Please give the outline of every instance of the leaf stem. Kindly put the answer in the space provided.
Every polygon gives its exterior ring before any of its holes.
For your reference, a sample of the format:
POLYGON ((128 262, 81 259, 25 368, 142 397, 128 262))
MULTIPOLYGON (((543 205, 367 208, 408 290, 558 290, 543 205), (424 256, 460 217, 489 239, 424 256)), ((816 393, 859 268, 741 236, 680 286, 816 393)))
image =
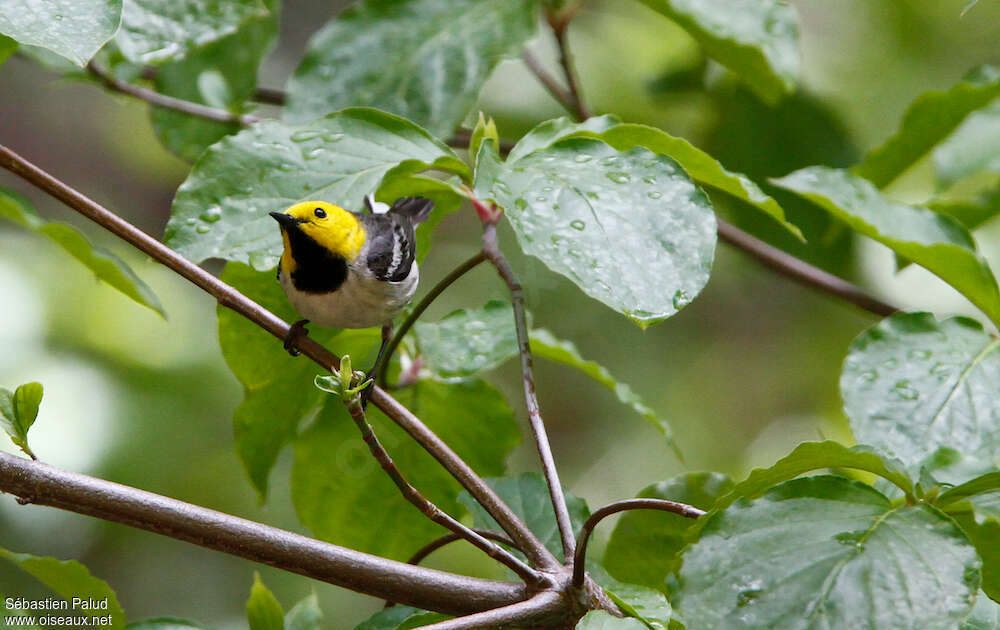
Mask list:
POLYGON ((528 592, 523 584, 485 580, 452 574, 398 562, 312 539, 301 535, 123 485, 71 472, 0 452, 0 489, 19 497, 21 502, 53 507, 126 525, 275 567, 373 596, 453 614, 465 614, 507 605, 524 599, 528 592))
POLYGON ((511 295, 521 365, 522 379, 527 412, 551 498, 562 542, 565 561, 573 557, 575 544, 569 512, 537 400, 533 371, 533 363, 527 327, 524 302, 524 291, 505 256, 499 248, 495 223, 484 223, 483 240, 483 252, 507 285, 511 295))
POLYGON ((557 102, 573 115, 577 117, 578 113, 573 103, 573 98, 569 91, 561 86, 556 78, 545 69, 534 55, 527 51, 522 54, 522 60, 540 82, 557 102))
MULTIPOLYGON (((221 306, 228 308, 245 317, 280 340, 284 340, 289 330, 288 324, 246 296, 100 205, 15 153, 4 145, 0 145, 0 166, 8 170, 56 198, 191 282, 216 299, 221 306)), ((408 409, 379 387, 373 387, 369 400, 402 428, 439 462, 493 517, 504 531, 508 533, 535 566, 550 567, 558 565, 557 561, 525 524, 482 478, 442 440, 408 409)), ((306 336, 298 340, 296 348, 329 372, 339 369, 339 358, 314 340, 306 336)))
POLYGON ((391 358, 398 346, 417 320, 436 298, 458 279, 487 259, 481 251, 461 264, 441 280, 422 298, 399 328, 385 350, 385 356, 377 381, 380 385, 385 386, 386 376, 391 358))
POLYGON ((366 417, 360 398, 356 395, 347 405, 351 416, 360 431, 364 441, 375 458, 400 491, 404 498, 420 510, 427 518, 451 531, 483 551, 489 556, 511 569, 529 585, 536 586, 543 580, 541 575, 515 556, 480 534, 464 525, 443 511, 425 497, 411 484, 404 477, 376 436, 366 417))
POLYGON ((572 584, 573 588, 579 588, 584 584, 586 556, 587 547, 591 533, 599 522, 609 516, 623 511, 643 509, 667 511, 688 518, 696 519, 702 516, 707 512, 689 505, 666 500, 647 498, 621 500, 598 509, 586 520, 581 529, 573 562, 573 573, 572 584))
POLYGON ((122 81, 114 77, 105 69, 92 60, 87 65, 88 72, 99 80, 109 89, 149 102, 150 104, 222 123, 235 123, 246 126, 261 121, 257 117, 247 114, 237 114, 162 94, 158 92, 122 81))
POLYGON ((718 234, 720 239, 756 258, 767 267, 806 286, 819 290, 840 298, 874 314, 885 317, 891 315, 901 309, 876 298, 861 288, 789 254, 760 240, 719 218, 718 223, 718 234))

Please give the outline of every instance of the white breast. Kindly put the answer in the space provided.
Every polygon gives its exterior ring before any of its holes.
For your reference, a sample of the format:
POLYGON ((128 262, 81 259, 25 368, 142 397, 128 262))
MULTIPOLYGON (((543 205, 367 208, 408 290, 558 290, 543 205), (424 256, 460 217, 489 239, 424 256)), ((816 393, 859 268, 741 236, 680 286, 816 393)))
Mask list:
POLYGON ((366 328, 385 325, 398 315, 412 298, 418 284, 419 272, 415 261, 408 276, 400 282, 390 282, 377 280, 366 267, 351 265, 346 282, 336 291, 331 293, 317 294, 302 292, 294 287, 288 274, 281 274, 280 282, 291 303, 304 318, 322 326, 341 328, 366 328))

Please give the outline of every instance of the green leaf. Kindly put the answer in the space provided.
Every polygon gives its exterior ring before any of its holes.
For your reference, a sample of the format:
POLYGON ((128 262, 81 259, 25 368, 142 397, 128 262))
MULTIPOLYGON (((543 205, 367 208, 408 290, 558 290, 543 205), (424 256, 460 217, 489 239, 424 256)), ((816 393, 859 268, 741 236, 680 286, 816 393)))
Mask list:
POLYGON ((967 318, 953 318, 938 322, 930 313, 900 313, 888 318, 861 334, 852 344, 844 366, 840 382, 845 411, 856 439, 901 460, 910 470, 917 470, 942 447, 950 447, 982 463, 984 471, 992 469, 1000 458, 1000 443, 995 439, 1000 426, 1000 404, 993 390, 1000 381, 1000 342, 984 332, 979 323, 967 318))
POLYGON ((211 630, 210 628, 198 622, 181 618, 167 617, 157 617, 128 623, 125 627, 125 630, 211 630))
MULTIPOLYGON (((428 369, 441 379, 462 379, 496 367, 519 354, 512 307, 508 302, 490 301, 481 309, 461 309, 451 313, 437 323, 419 322, 414 326, 421 354, 428 369)), ((549 331, 542 329, 531 330, 529 337, 533 355, 575 368, 613 392, 620 402, 630 407, 660 430, 667 439, 671 439, 672 433, 669 423, 652 409, 627 385, 616 380, 606 368, 595 362, 584 359, 573 343, 558 339, 549 331)))
POLYGON ((602 610, 592 610, 581 618, 575 627, 578 630, 646 630, 646 625, 638 619, 631 617, 626 617, 622 618, 614 616, 607 612, 602 610))
POLYGON ((122 0, 4 0, 0 5, 0 35, 8 36, 20 44, 43 47, 69 60, 78 66, 84 66, 115 33, 122 19, 122 0))
MULTIPOLYGON (((243 112, 246 108, 244 104, 252 95, 256 86, 257 72, 261 61, 271 50, 277 35, 278 17, 278 0, 269 0, 267 4, 268 14, 251 19, 240 25, 236 31, 187 54, 182 60, 166 63, 159 67, 154 79, 156 91, 166 95, 237 113, 243 112)), ((183 159, 194 162, 205 149, 225 136, 239 131, 240 127, 237 123, 222 124, 165 108, 154 108, 150 110, 153 127, 161 141, 170 150, 183 159)))
MULTIPOLYGON (((622 515, 615 526, 605 551, 602 564, 616 579, 665 591, 667 576, 677 568, 679 551, 687 544, 686 534, 696 521, 670 513, 650 510, 633 510, 622 515)), ((733 489, 733 481, 723 474, 710 473, 686 473, 646 487, 638 493, 638 497, 664 499, 688 504, 706 510, 710 510, 718 498, 733 489)))
POLYGON ((914 491, 912 483, 904 471, 902 463, 875 453, 869 447, 861 445, 849 448, 832 441, 806 442, 799 445, 788 455, 766 469, 760 468, 754 469, 745 480, 737 484, 731 491, 716 502, 713 511, 721 510, 741 498, 753 499, 777 484, 794 478, 806 472, 829 468, 849 468, 873 473, 893 483, 909 496, 913 496, 914 491))
POLYGON ((195 262, 214 257, 249 263, 257 270, 273 269, 282 249, 279 229, 268 213, 282 210, 295 203, 312 199, 332 202, 351 211, 361 209, 364 196, 375 191, 386 174, 396 168, 396 173, 435 168, 467 175, 467 168, 450 149, 418 127, 400 118, 374 110, 358 108, 338 112, 307 125, 291 126, 268 120, 225 138, 206 150, 176 194, 164 241, 195 262))
POLYGON ((850 228, 887 246, 903 257, 926 268, 959 291, 995 322, 1000 323, 1000 290, 987 262, 978 254, 972 237, 962 226, 952 219, 923 208, 910 206, 884 198, 871 183, 842 170, 815 166, 796 171, 772 182, 814 203, 845 222, 850 228))
POLYGON ((976 518, 970 511, 954 512, 949 511, 949 515, 960 527, 975 547, 982 561, 982 582, 981 587, 986 594, 995 601, 1000 601, 1000 547, 997 543, 1000 538, 1000 521, 993 519, 987 519, 978 523, 976 518))
POLYGON ((560 139, 572 137, 587 137, 601 140, 621 151, 640 146, 659 154, 667 155, 677 161, 692 179, 700 185, 724 192, 763 212, 800 240, 804 240, 799 228, 787 221, 783 210, 774 199, 764 193, 757 184, 744 175, 727 170, 719 162, 684 139, 672 136, 657 128, 644 125, 620 123, 617 118, 610 116, 593 117, 577 125, 565 117, 542 123, 520 140, 510 154, 509 161, 546 147, 560 139))
POLYGON ((895 506, 871 487, 839 477, 821 476, 790 481, 777 486, 753 503, 743 500, 708 516, 699 540, 685 551, 675 603, 686 624, 693 628, 850 628, 854 630, 883 630, 954 627, 970 613, 980 582, 979 561, 974 549, 955 523, 928 504, 895 506))
POLYGON ((0 65, 11 55, 17 50, 18 46, 17 41, 3 35, 0 35, 0 65))
POLYGON ((406 606, 396 605, 376 613, 363 622, 356 626, 354 630, 404 630, 434 623, 450 618, 446 615, 426 611, 406 606))
POLYGON ((250 630, 284 630, 284 610, 273 594, 261 581, 259 573, 254 571, 254 581, 246 606, 247 617, 250 630))
MULTIPOLYGON (((485 478, 486 482, 517 515, 527 524, 529 528, 550 551, 558 557, 562 556, 562 544, 547 484, 542 476, 536 473, 523 473, 515 477, 485 478)), ((476 527, 498 531, 503 531, 493 518, 464 490, 459 496, 459 500, 471 513, 476 527)), ((585 501, 565 491, 569 513, 574 532, 578 532, 591 513, 585 501)))
POLYGON ((35 456, 28 445, 28 431, 36 419, 39 407, 43 394, 43 386, 36 381, 18 386, 14 393, 0 387, 0 422, 14 444, 20 447, 27 454, 35 460, 35 456))
POLYGON ((519 353, 511 304, 500 301, 490 301, 482 309, 463 309, 452 312, 438 322, 430 323, 418 321, 414 327, 421 354, 428 369, 444 379, 467 378, 479 372, 494 368, 519 353))
MULTIPOLYGON (((992 472, 977 477, 957 486, 952 487, 941 494, 935 504, 943 508, 947 505, 981 495, 988 495, 992 501, 1000 501, 1000 496, 993 496, 1000 488, 1000 472, 992 472)), ((998 513, 992 517, 1000 519, 1000 511, 998 513)))
POLYGON ((66 224, 45 221, 32 210, 25 199, 0 188, 0 217, 8 219, 25 228, 48 237, 95 274, 98 278, 136 302, 153 310, 165 318, 166 314, 158 298, 149 286, 143 282, 125 262, 113 254, 101 248, 92 246, 84 236, 74 228, 66 224))
MULTIPOLYGON (((440 527, 426 518, 408 502, 373 458, 343 404, 332 395, 312 426, 296 438, 291 493, 300 520, 319 538, 364 551, 398 559, 406 559, 424 543, 441 535, 440 527), (358 523, 392 522, 392 527, 357 527, 358 523)), ((449 384, 426 380, 398 392, 397 399, 412 411, 481 475, 502 474, 505 456, 520 438, 513 414, 499 393, 483 381, 449 384)), ((453 515, 458 514, 458 485, 438 463, 394 423, 370 406, 367 417, 382 444, 408 481, 439 508, 453 515)))
POLYGON ((643 401, 628 385, 615 379, 606 368, 595 361, 584 359, 577 348, 572 342, 558 339, 546 329, 535 329, 530 332, 530 341, 533 355, 576 368, 614 393, 620 402, 631 408, 655 427, 672 443, 672 430, 667 420, 647 405, 643 401))
POLYGON ((938 199, 932 200, 928 203, 928 207, 936 212, 950 216, 957 220, 969 230, 973 230, 996 216, 1000 213, 1000 186, 977 195, 974 199, 954 199, 950 200, 938 199))
POLYGON ((650 588, 634 584, 617 583, 610 586, 600 582, 608 595, 628 616, 637 618, 652 630, 666 630, 670 624, 672 613, 672 608, 663 593, 650 588))
POLYGON ((286 615, 284 621, 285 630, 321 630, 322 626, 321 623, 323 616, 316 593, 312 593, 299 601, 286 615))
POLYGON ((107 583, 93 576, 85 566, 74 560, 59 560, 55 558, 13 552, 0 547, 0 556, 31 575, 58 595, 71 603, 76 599, 83 603, 93 602, 102 608, 91 608, 75 607, 71 608, 73 615, 84 615, 97 618, 109 616, 111 622, 109 626, 112 630, 122 630, 125 626, 125 615, 119 604, 115 593, 107 583))
POLYGON ((364 0, 349 7, 312 37, 303 60, 288 84, 287 119, 296 122, 306 122, 348 106, 368 106, 406 117, 439 136, 450 135, 474 106, 481 88, 495 66, 505 57, 518 56, 536 30, 537 0, 411 0, 405 3, 392 0, 364 0))
POLYGON ((799 72, 799 32, 796 12, 791 6, 778 0, 733 1, 729 0, 640 0, 646 5, 676 22, 701 44, 707 55, 733 71, 749 84, 763 100, 774 103, 795 90, 799 72))
POLYGON ((967 176, 980 172, 1000 173, 1000 102, 995 102, 988 106, 969 114, 953 133, 934 148, 931 157, 937 183, 940 188, 948 188, 967 176))
POLYGON ((493 200, 504 209, 523 250, 544 262, 549 268, 569 278, 587 294, 629 317, 643 328, 669 317, 688 304, 707 282, 714 253, 716 225, 710 201, 671 158, 637 147, 621 152, 600 141, 580 138, 563 140, 511 162, 483 167, 483 152, 495 150, 492 143, 484 143, 476 165, 476 196, 493 200))
POLYGON ((268 11, 260 0, 126 0, 122 14, 121 28, 116 37, 116 43, 127 60, 135 64, 156 64, 181 59, 189 53, 233 33, 248 21, 264 16, 268 11))
POLYGON ((970 113, 985 106, 1000 95, 1000 68, 984 66, 975 70, 960 82, 945 91, 930 91, 920 96, 906 111, 899 130, 882 145, 869 153, 861 164, 854 168, 854 173, 872 182, 879 188, 884 188, 954 131, 970 113))
MULTIPOLYGON (((217 310, 221 351, 230 369, 244 387, 244 398, 233 417, 236 450, 251 481, 263 500, 267 496, 269 474, 280 452, 294 437, 300 421, 315 411, 325 400, 325 396, 313 386, 313 378, 322 370, 311 361, 292 357, 285 351, 280 341, 244 317, 220 305, 217 310)), ((257 272, 242 264, 228 263, 220 278, 286 322, 299 319, 271 272, 257 272)), ((361 365, 377 342, 377 333, 370 331, 343 332, 339 330, 312 326, 309 335, 319 343, 339 354, 349 353, 361 365)))
POLYGON ((958 630, 1000 630, 1000 604, 989 599, 982 591, 977 598, 971 614, 962 624, 958 630))

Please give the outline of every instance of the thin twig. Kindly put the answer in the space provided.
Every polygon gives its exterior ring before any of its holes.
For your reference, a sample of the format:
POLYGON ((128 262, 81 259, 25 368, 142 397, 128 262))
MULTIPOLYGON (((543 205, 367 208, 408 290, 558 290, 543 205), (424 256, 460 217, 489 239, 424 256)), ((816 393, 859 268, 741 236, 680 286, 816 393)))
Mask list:
POLYGON ((127 486, 71 472, 0 452, 0 490, 13 494, 28 503, 48 506, 123 524, 272 566, 377 597, 452 614, 462 614, 495 608, 523 600, 528 595, 525 586, 519 583, 493 581, 456 575, 403 563, 360 552, 127 486))
POLYGON ((537 59, 530 52, 526 51, 522 54, 522 60, 557 102, 575 116, 579 113, 573 103, 573 97, 567 89, 560 85, 557 79, 545 69, 537 59))
POLYGON ((287 96, 285 92, 279 89, 258 87, 254 91, 253 96, 253 100, 262 103, 278 106, 284 106, 287 101, 287 96))
MULTIPOLYGON (((5 146, 0 145, 0 166, 19 176, 38 188, 43 190, 177 273, 214 297, 221 305, 238 313, 279 339, 285 339, 289 330, 288 324, 252 300, 113 213, 18 155, 5 146)), ((374 386, 369 400, 402 428, 451 473, 512 538, 536 567, 550 567, 558 565, 557 561, 525 524, 481 477, 444 442, 409 410, 380 388, 374 386)), ((298 340, 296 349, 331 373, 339 368, 339 358, 307 335, 298 340)))
MULTIPOLYGON (((453 542, 464 539, 458 533, 449 533, 434 540, 427 544, 412 555, 407 561, 410 564, 418 565, 428 556, 435 551, 453 542)), ((498 542, 511 547, 516 547, 509 537, 501 533, 490 530, 477 528, 472 530, 485 538, 498 542)))
POLYGON ((486 259, 481 251, 461 264, 441 280, 422 298, 399 328, 385 350, 385 355, 378 379, 379 384, 384 385, 391 358, 404 337, 412 327, 416 321, 437 297, 459 278, 476 267, 486 259))
MULTIPOLYGON (((413 554, 407 561, 407 564, 418 565, 428 556, 435 551, 454 542, 466 539, 453 531, 448 533, 430 542, 413 554)), ((506 535, 490 530, 476 528, 472 530, 485 538, 513 547, 513 542, 506 535)), ((394 606, 398 603, 387 599, 384 606, 386 609, 394 606)))
POLYGON ((348 405, 350 414, 372 454, 400 491, 404 498, 420 510, 427 518, 453 532, 483 551, 489 556, 508 567, 529 584, 536 587, 543 577, 522 561, 506 550, 450 516, 425 497, 411 484, 404 477, 378 439, 367 419, 359 397, 355 397, 348 405))
POLYGON ((246 114, 234 114, 227 111, 173 97, 117 79, 95 62, 91 61, 87 66, 88 72, 97 78, 109 89, 141 99, 157 106, 200 117, 222 123, 235 123, 245 126, 259 122, 259 118, 246 114))
POLYGON ((525 601, 491 610, 452 619, 420 627, 423 630, 479 630, 485 628, 499 628, 514 627, 529 628, 539 625, 547 618, 552 616, 554 610, 559 610, 564 603, 560 594, 553 591, 542 591, 525 601))
POLYGON ((667 511, 688 518, 696 519, 704 515, 705 511, 686 504, 666 500, 647 498, 639 498, 620 501, 605 506, 597 510, 586 520, 581 529, 574 558, 572 586, 578 588, 584 584, 586 552, 590 536, 593 530, 600 521, 609 516, 624 511, 642 509, 667 511))
POLYGON ((584 104, 581 91, 573 66, 568 40, 568 32, 569 19, 563 19, 551 24, 557 43, 559 51, 559 59, 568 88, 568 97, 567 106, 579 121, 587 120, 591 115, 584 104))
POLYGON ((718 234, 720 239, 755 257, 769 268, 804 285, 827 293, 852 303, 867 311, 883 317, 891 315, 901 309, 876 298, 861 288, 793 256, 750 235, 722 219, 718 219, 718 234))
POLYGON ((507 260, 499 248, 495 223, 484 223, 483 240, 483 252, 507 285, 511 295, 521 364, 522 379, 527 412, 548 487, 562 541, 564 556, 567 561, 573 557, 575 542, 569 513, 536 396, 533 369, 533 364, 528 335, 524 302, 524 291, 507 260))

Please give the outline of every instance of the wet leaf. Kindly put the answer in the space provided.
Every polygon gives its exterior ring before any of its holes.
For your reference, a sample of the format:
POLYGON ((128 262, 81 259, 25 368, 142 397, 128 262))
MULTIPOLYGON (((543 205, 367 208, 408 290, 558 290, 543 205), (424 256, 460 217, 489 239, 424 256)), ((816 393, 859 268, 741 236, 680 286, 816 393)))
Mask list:
POLYGON ((716 238, 715 218, 709 200, 672 159, 639 147, 620 152, 602 141, 580 138, 563 140, 515 160, 484 159, 484 152, 496 152, 493 143, 483 143, 476 169, 476 196, 498 202, 514 229, 522 249, 577 284, 585 293, 627 316, 643 328, 669 317, 691 302, 708 280, 716 238))
POLYGON ((176 193, 164 241, 191 260, 200 261, 213 257, 248 263, 258 271, 274 268, 282 248, 279 229, 268 213, 282 210, 295 203, 312 199, 330 202, 355 212, 362 209, 364 196, 375 191, 387 173, 410 173, 430 167, 465 174, 468 168, 451 151, 420 128, 400 118, 374 110, 357 108, 336 113, 306 125, 294 126, 268 120, 226 138, 208 148, 176 193))
POLYGON ((971 236, 962 226, 951 218, 923 208, 910 206, 886 198, 869 182, 843 170, 814 166, 796 171, 782 178, 772 180, 775 184, 793 192, 817 205, 843 221, 852 229, 885 245, 904 258, 924 267, 954 287, 985 313, 992 321, 1000 323, 1000 290, 987 262, 977 251, 971 236))
POLYGON ((519 55, 526 41, 534 35, 537 16, 537 0, 413 0, 405 3, 392 0, 362 0, 347 8, 312 37, 302 62, 288 84, 289 101, 286 117, 293 122, 306 122, 348 106, 369 106, 407 118, 441 137, 451 134, 475 105, 480 89, 498 62, 506 57, 519 55))
POLYGON ((927 504, 896 506, 871 487, 839 477, 823 476, 786 481, 752 502, 741 500, 708 516, 698 541, 684 552, 675 604, 686 624, 695 628, 849 628, 859 630, 885 630, 954 627, 970 613, 980 584, 979 560, 972 545, 952 520, 927 504))
POLYGON ((707 55, 739 75, 764 100, 773 103, 795 90, 800 66, 798 19, 794 8, 778 0, 641 0, 644 4, 675 21, 702 45, 707 55))
POLYGON ((952 318, 939 322, 930 313, 900 313, 884 320, 859 336, 852 344, 842 372, 840 384, 844 407, 856 439, 900 460, 911 470, 917 470, 942 447, 950 447, 979 462, 983 472, 993 469, 1000 458, 1000 403, 994 391, 1000 379, 1000 341, 985 333, 979 323, 967 318, 952 318))
POLYGON ((233 33, 250 20, 261 18, 267 14, 267 10, 261 0, 125 0, 122 13, 121 28, 114 40, 127 60, 135 64, 154 64, 180 59, 190 52, 233 33))
MULTIPOLYGON (((45 48, 67 59, 78 66, 84 66, 115 33, 122 19, 122 0, 4 0, 0 5, 0 36, 5 35, 21 44, 45 48)), ((9 42, 5 48, 10 50, 9 42)))

